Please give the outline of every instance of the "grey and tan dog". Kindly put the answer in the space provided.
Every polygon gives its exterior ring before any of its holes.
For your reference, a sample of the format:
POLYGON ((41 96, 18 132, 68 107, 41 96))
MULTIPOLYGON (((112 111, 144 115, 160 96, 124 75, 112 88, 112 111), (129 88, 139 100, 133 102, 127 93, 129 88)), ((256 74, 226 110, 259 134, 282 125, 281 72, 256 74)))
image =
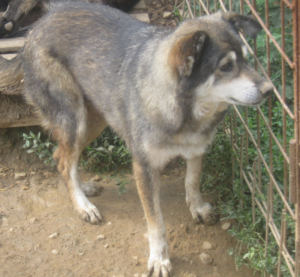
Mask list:
MULTIPOLYGON (((107 125, 111 126, 126 142, 132 153, 134 174, 138 190, 147 220, 150 251, 148 266, 150 276, 170 276, 172 271, 166 239, 166 232, 161 211, 159 198, 160 184, 160 172, 170 159, 180 156, 187 160, 187 174, 185 180, 186 202, 194 219, 208 224, 215 223, 211 205, 203 201, 200 191, 199 179, 201 174, 203 158, 206 149, 213 139, 217 126, 221 121, 231 104, 246 105, 258 105, 272 90, 272 86, 246 63, 246 48, 238 34, 239 29, 254 38, 261 27, 254 19, 231 12, 212 15, 185 21, 175 29, 154 27, 138 21, 119 11, 108 7, 90 4, 78 4, 70 6, 61 6, 44 17, 32 30, 20 55, 11 61, 6 62, 0 75, 0 84, 4 85, 22 78, 24 72, 27 101, 35 106, 45 128, 52 131, 59 143, 59 147, 54 154, 58 167, 68 187, 73 204, 81 218, 92 223, 99 223, 102 217, 97 208, 89 202, 82 190, 83 186, 77 173, 77 164, 81 151, 102 132, 107 125)), ((87 192, 93 187, 84 187, 87 192)))

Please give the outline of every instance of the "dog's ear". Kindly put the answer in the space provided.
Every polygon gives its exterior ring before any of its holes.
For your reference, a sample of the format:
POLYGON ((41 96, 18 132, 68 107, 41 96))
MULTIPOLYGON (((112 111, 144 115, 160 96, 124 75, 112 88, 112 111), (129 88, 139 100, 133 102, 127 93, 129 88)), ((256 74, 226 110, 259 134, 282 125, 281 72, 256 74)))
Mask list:
POLYGON ((171 50, 169 56, 169 63, 171 67, 179 76, 183 76, 187 77, 191 75, 193 67, 195 62, 199 57, 206 39, 207 39, 207 35, 202 31, 199 31, 186 35, 182 37, 177 41, 176 41, 171 50))
POLYGON ((234 26, 234 28, 238 30, 241 29, 248 35, 252 38, 255 39, 257 34, 262 28, 259 22, 253 18, 249 16, 241 15, 234 12, 227 12, 222 14, 222 18, 226 20, 234 26))

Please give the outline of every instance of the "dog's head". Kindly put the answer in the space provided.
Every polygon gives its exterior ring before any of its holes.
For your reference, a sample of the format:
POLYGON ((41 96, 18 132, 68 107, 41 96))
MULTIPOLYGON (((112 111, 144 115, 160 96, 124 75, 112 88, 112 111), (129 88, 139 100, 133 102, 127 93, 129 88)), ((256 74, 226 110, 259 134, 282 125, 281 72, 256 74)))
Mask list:
POLYGON ((190 93, 189 97, 196 97, 197 101, 208 102, 225 102, 230 104, 247 105, 256 105, 261 103, 272 91, 272 85, 246 63, 247 50, 246 46, 241 39, 238 32, 241 31, 255 39, 257 33, 261 30, 261 26, 256 20, 251 17, 242 15, 232 12, 227 13, 218 13, 214 15, 201 17, 197 19, 186 21, 176 30, 176 38, 169 55, 168 62, 180 85, 180 90, 183 93, 190 93))

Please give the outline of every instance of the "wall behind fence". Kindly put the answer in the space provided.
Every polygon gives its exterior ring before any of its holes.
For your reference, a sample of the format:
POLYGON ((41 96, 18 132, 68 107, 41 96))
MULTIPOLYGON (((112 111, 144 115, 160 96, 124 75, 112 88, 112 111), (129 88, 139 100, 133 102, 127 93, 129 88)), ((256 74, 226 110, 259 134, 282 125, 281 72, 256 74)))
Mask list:
POLYGON ((299 144, 299 92, 300 72, 299 61, 300 47, 299 43, 300 35, 300 5, 297 0, 293 2, 286 0, 271 1, 263 0, 226 0, 185 0, 177 7, 184 17, 195 17, 220 11, 233 11, 247 15, 251 15, 259 21, 263 29, 254 41, 247 41, 241 33, 241 37, 249 49, 249 63, 269 80, 274 86, 274 93, 262 106, 251 108, 234 106, 232 112, 225 122, 224 130, 230 140, 233 153, 232 158, 232 172, 233 184, 241 195, 240 208, 248 209, 252 216, 253 226, 259 225, 263 226, 262 238, 261 243, 265 244, 264 258, 270 258, 271 270, 266 268, 263 272, 265 276, 300 276, 299 260, 300 256, 300 213, 299 144))

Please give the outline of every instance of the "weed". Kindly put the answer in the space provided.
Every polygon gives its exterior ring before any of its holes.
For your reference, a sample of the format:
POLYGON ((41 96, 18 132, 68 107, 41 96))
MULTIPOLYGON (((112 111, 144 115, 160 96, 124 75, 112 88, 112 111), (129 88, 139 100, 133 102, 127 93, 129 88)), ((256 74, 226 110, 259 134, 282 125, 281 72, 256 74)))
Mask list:
POLYGON ((49 137, 45 140, 41 139, 41 135, 40 131, 36 136, 33 132, 30 131, 29 135, 23 133, 22 136, 25 143, 22 148, 29 149, 25 152, 30 153, 32 153, 36 155, 42 160, 44 160, 44 163, 49 164, 53 167, 54 165, 55 167, 55 163, 52 156, 54 151, 57 147, 57 143, 55 143, 51 142, 49 137))
POLYGON ((83 156, 84 158, 81 159, 81 165, 86 169, 90 171, 110 171, 115 169, 119 167, 126 166, 130 165, 132 160, 131 155, 125 144, 125 142, 119 138, 116 134, 112 132, 110 128, 106 128, 101 135, 88 146, 84 149, 83 156))

